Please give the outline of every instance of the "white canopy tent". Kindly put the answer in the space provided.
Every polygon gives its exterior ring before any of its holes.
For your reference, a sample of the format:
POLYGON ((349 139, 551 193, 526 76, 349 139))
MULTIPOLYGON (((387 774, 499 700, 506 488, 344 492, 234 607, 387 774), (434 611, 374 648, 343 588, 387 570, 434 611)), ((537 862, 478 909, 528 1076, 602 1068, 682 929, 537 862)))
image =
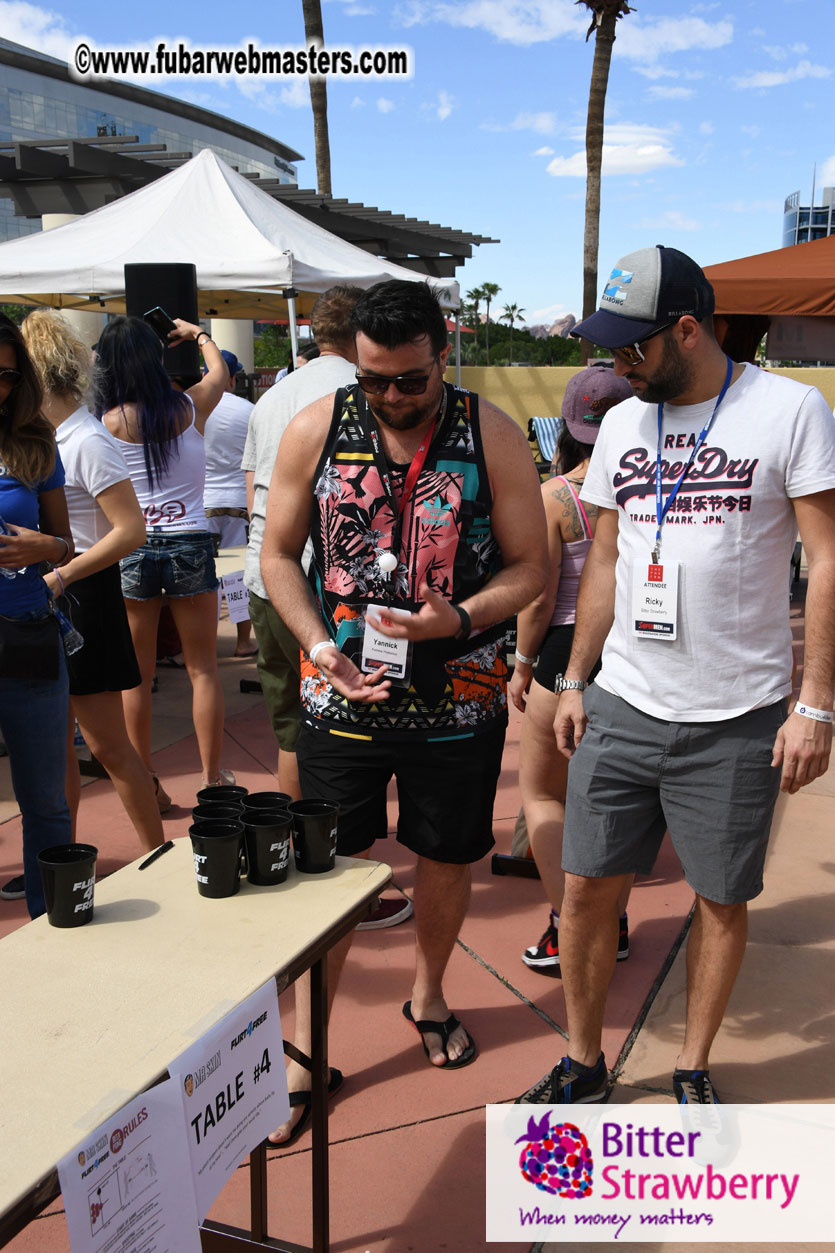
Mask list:
POLYGON ((190 262, 196 265, 200 316, 258 319, 288 314, 285 291, 298 292, 298 311, 308 312, 316 295, 338 282, 366 288, 390 278, 429 282, 446 308, 459 308, 459 286, 455 279, 434 279, 377 258, 301 217, 232 170, 211 151, 205 150, 179 168, 135 192, 63 226, 0 245, 0 300, 68 309, 124 312, 124 264, 190 262))

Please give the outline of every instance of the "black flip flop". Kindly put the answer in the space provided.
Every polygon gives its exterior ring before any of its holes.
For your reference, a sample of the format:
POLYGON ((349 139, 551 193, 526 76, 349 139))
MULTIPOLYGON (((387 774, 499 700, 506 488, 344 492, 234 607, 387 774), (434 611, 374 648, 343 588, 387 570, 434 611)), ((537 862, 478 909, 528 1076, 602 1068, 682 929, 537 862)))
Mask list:
MULTIPOLYGON (((278 1149, 285 1149, 295 1142, 301 1135, 305 1129, 310 1119, 312 1110, 312 1090, 300 1090, 289 1093, 289 1103, 291 1109, 301 1106, 303 1110, 301 1116, 287 1139, 276 1143, 268 1136, 266 1140, 267 1148, 278 1149)), ((329 1068, 329 1079, 327 1091, 329 1097, 336 1093, 342 1085, 344 1077, 341 1071, 336 1068, 329 1068)))
POLYGON ((421 1041, 427 1061, 430 1057, 430 1052, 423 1037, 425 1033, 435 1033, 441 1037, 442 1047, 447 1056, 447 1062, 442 1066, 437 1067, 430 1063, 437 1070, 455 1070, 470 1064, 476 1058, 478 1050, 469 1032, 467 1033, 470 1043, 461 1055, 454 1060, 449 1058, 447 1046, 451 1034, 461 1024, 452 1012, 445 1021, 414 1020, 411 1009, 411 1000, 403 1005, 402 1012, 407 1021, 421 1034, 421 1041))

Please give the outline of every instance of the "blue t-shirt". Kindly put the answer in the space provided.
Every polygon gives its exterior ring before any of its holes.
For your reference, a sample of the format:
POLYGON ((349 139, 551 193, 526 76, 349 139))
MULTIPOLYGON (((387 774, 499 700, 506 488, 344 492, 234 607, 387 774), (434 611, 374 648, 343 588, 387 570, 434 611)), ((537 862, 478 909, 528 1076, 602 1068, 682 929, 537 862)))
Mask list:
MULTIPOLYGON (((64 469, 56 449, 56 466, 49 477, 30 488, 8 473, 0 462, 0 515, 5 523, 37 531, 39 524, 39 493, 65 485, 64 469)), ((12 618, 20 618, 34 611, 45 611, 48 603, 47 587, 40 573, 39 563, 27 567, 12 579, 0 573, 0 614, 12 618)))

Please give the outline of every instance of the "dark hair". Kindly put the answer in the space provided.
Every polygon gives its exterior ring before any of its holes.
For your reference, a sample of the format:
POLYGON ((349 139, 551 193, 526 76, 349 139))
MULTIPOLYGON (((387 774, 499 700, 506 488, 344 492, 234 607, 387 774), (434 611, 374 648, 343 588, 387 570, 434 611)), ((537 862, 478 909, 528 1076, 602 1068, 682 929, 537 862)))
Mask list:
POLYGON ((313 307, 310 322, 311 333, 317 344, 336 347, 350 347, 353 336, 351 316, 358 299, 363 295, 362 289, 355 286, 340 284, 331 287, 318 298, 313 307))
POLYGON ((303 357, 307 363, 317 358, 322 354, 319 345, 315 342, 311 342, 300 348, 298 356, 303 357))
POLYGON ((354 308, 351 318, 351 325, 354 335, 361 332, 376 343, 388 349, 393 349, 428 335, 434 355, 438 355, 448 343, 448 338, 445 318, 436 294, 428 284, 403 280, 390 280, 378 284, 363 293, 354 308))
POLYGON ((21 378, 0 407, 0 460, 9 473, 30 488, 47 479, 54 470, 56 462, 56 448, 54 430, 48 421, 41 413, 43 394, 40 377, 29 355, 19 328, 6 316, 0 313, 0 345, 11 345, 14 349, 21 378))
POLYGON ((564 422, 557 440, 554 458, 555 472, 559 475, 565 475, 590 456, 593 450, 593 445, 583 443, 575 439, 564 422))
POLYGON ((189 398, 174 389, 162 364, 162 347, 157 334, 141 318, 118 316, 109 322, 99 339, 93 377, 93 398, 95 415, 100 418, 107 412, 130 403, 135 406, 149 480, 152 486, 167 470, 172 453, 180 454, 176 442, 191 408, 189 398))

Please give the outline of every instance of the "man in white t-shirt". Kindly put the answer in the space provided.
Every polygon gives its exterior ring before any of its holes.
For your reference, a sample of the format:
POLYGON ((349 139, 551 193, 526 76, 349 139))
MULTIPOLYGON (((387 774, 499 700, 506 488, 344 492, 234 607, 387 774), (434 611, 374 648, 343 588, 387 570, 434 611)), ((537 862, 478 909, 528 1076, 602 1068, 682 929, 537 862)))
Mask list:
POLYGON ((598 311, 572 332, 613 351, 617 375, 627 378, 635 394, 605 415, 581 496, 599 508, 595 540, 582 575, 572 653, 565 674, 556 677, 560 700, 555 727, 559 747, 570 760, 563 854, 567 885, 560 919, 560 955, 569 1030, 568 1055, 519 1100, 550 1105, 600 1101, 606 1096, 608 1077, 601 1041, 606 992, 616 958, 618 930, 616 899, 627 875, 650 870, 666 828, 697 898, 687 953, 688 991, 685 1036, 671 1084, 678 1103, 717 1103, 707 1060, 745 951, 748 901, 758 894, 777 791, 795 792, 827 770, 831 744, 835 671, 835 422, 818 389, 729 360, 713 336, 713 291, 698 265, 679 251, 658 246, 633 253, 619 261, 605 287, 598 311), (806 648, 800 699, 787 716, 793 676, 787 574, 798 529, 808 557, 806 648), (602 649, 602 671, 583 696, 589 672, 602 649))
MULTIPOLYGON (((236 376, 245 369, 233 352, 222 349, 222 355, 228 371, 226 389, 206 424, 205 433, 206 476, 203 500, 209 531, 218 536, 217 546, 222 549, 243 546, 247 541, 247 520, 245 475, 240 467, 253 405, 250 401, 235 394, 236 376)), ((251 622, 247 618, 237 623, 236 657, 251 657, 258 651, 251 641, 251 622)))

